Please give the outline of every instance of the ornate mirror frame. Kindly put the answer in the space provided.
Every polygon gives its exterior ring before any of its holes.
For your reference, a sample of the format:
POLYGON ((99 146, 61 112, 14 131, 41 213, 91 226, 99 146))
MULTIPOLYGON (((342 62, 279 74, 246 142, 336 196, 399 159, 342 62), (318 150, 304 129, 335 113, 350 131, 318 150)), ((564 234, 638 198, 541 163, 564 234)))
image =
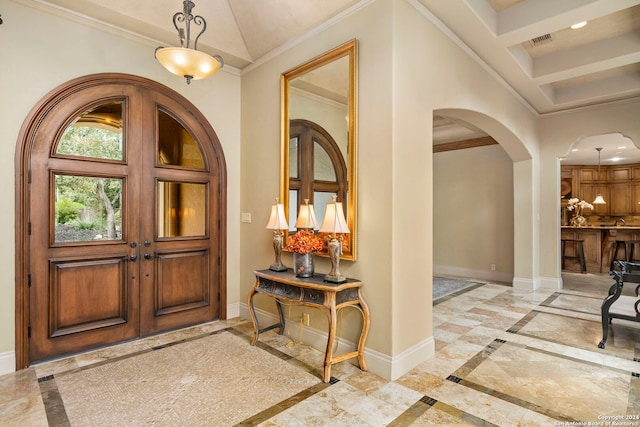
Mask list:
MULTIPOLYGON (((313 202, 319 226, 324 215, 325 198, 331 193, 338 195, 338 201, 342 203, 346 210, 345 215, 350 232, 346 237, 341 258, 355 261, 357 242, 357 58, 357 40, 354 39, 281 74, 281 150, 280 173, 280 199, 284 205, 286 217, 291 230, 295 230, 295 225, 299 205, 304 203, 296 192, 295 210, 290 208, 290 167, 305 164, 297 158, 291 163, 290 159, 291 123, 294 119, 296 124, 307 122, 324 130, 333 127, 322 122, 329 119, 323 114, 312 114, 313 108, 306 108, 295 103, 303 104, 301 96, 314 102, 332 105, 339 111, 342 107, 346 111, 344 127, 346 134, 341 135, 333 130, 319 133, 328 136, 334 146, 337 145, 345 158, 337 160, 347 172, 339 173, 334 156, 327 151, 326 159, 331 158, 336 176, 346 177, 346 199, 341 201, 341 195, 345 194, 344 183, 331 184, 340 186, 340 190, 312 191, 313 196, 323 200, 319 207, 313 202), (341 69, 338 80, 334 74, 336 68, 341 69), (342 86, 337 95, 334 87, 342 86)), ((322 186, 323 182, 314 176, 312 181, 322 186)), ((320 255, 328 255, 325 249, 320 255)), ((320 145, 316 142, 313 146, 320 145)))

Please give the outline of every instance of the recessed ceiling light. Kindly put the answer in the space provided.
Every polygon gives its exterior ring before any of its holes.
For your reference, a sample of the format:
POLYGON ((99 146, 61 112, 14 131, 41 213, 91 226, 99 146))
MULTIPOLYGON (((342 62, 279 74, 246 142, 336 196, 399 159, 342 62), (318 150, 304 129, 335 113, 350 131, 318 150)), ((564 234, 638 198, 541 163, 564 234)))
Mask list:
POLYGON ((610 161, 615 162, 623 160, 622 158, 618 157, 613 157, 609 159, 610 161))
POLYGON ((580 151, 576 148, 574 148, 570 151, 575 152, 580 151))
POLYGON ((624 146, 621 146, 617 147, 617 149, 625 149, 628 147, 624 146))
POLYGON ((583 27, 587 25, 587 21, 584 21, 571 25, 571 29, 578 29, 583 27))

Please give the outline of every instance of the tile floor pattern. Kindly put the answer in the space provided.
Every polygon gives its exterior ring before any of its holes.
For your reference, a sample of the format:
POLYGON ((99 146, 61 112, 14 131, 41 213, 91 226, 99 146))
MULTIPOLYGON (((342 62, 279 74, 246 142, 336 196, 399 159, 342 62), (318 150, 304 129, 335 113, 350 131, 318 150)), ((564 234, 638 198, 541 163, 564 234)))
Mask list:
MULTIPOLYGON (((609 285, 567 286, 561 291, 520 291, 504 285, 488 283, 436 301, 434 308, 434 337, 436 341, 436 354, 397 380, 389 381, 344 362, 333 366, 331 383, 317 382, 269 407, 247 417, 235 425, 288 426, 460 426, 640 425, 640 324, 615 320, 605 351, 597 348, 602 332, 598 309, 609 285)), ((234 332, 248 342, 253 327, 245 319, 233 319, 193 327, 38 365, 13 374, 0 376, 0 426, 81 425, 69 420, 62 392, 49 380, 73 370, 81 370, 129 358, 140 358, 152 348, 206 336, 222 329, 234 332)), ((271 332, 261 334, 258 347, 319 378, 323 353, 271 332)), ((216 396, 204 396, 192 406, 194 411, 216 396)), ((120 425, 127 425, 127 413, 122 413, 120 425)), ((225 425, 211 419, 207 425, 225 425)), ((247 403, 240 394, 236 401, 247 403)))

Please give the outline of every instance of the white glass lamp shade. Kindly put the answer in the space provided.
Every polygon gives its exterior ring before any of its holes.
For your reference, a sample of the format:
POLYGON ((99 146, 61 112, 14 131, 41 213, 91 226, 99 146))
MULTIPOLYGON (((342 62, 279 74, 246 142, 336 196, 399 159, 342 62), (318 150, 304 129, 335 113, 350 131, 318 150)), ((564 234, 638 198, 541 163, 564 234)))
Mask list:
POLYGON ((593 200, 592 204, 606 204, 606 203, 601 194, 598 194, 594 201, 593 200))
POLYGON ((213 57, 204 52, 193 49, 180 47, 163 47, 156 50, 155 55, 160 64, 170 72, 176 75, 187 78, 188 81, 207 78, 217 72, 223 64, 221 58, 218 56, 213 57))
POLYGON ((305 204, 301 205, 300 209, 295 226, 296 228, 307 229, 314 229, 318 227, 318 223, 313 206, 314 205, 308 204, 308 199, 305 199, 305 204))
POLYGON ((284 212, 284 205, 279 203, 275 203, 277 204, 272 205, 270 218, 266 227, 267 229, 278 230, 284 230, 288 229, 288 226, 284 212))
POLYGON ((350 233, 344 214, 342 203, 335 201, 335 195, 334 198, 334 202, 327 204, 324 219, 319 231, 323 233, 330 233, 343 234, 350 233))

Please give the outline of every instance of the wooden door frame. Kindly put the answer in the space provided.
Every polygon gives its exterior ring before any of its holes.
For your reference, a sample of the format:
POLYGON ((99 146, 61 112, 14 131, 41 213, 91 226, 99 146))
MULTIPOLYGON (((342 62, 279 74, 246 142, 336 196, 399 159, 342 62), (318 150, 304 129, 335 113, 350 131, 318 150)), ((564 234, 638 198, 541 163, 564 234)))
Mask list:
POLYGON ((48 93, 34 106, 25 119, 18 135, 15 159, 15 348, 16 370, 24 369, 29 366, 29 309, 29 263, 30 249, 29 245, 30 225, 29 203, 30 187, 30 176, 29 169, 31 152, 38 129, 43 118, 68 96, 76 92, 95 86, 116 84, 143 87, 162 93, 178 101, 188 112, 196 117, 206 132, 215 158, 208 160, 217 163, 219 186, 217 190, 219 209, 220 228, 216 236, 211 236, 219 249, 219 267, 216 280, 219 284, 218 305, 221 319, 226 319, 226 281, 227 189, 227 176, 224 152, 216 134, 206 117, 187 99, 173 90, 157 82, 138 76, 116 73, 103 73, 80 77, 62 84, 48 93))

